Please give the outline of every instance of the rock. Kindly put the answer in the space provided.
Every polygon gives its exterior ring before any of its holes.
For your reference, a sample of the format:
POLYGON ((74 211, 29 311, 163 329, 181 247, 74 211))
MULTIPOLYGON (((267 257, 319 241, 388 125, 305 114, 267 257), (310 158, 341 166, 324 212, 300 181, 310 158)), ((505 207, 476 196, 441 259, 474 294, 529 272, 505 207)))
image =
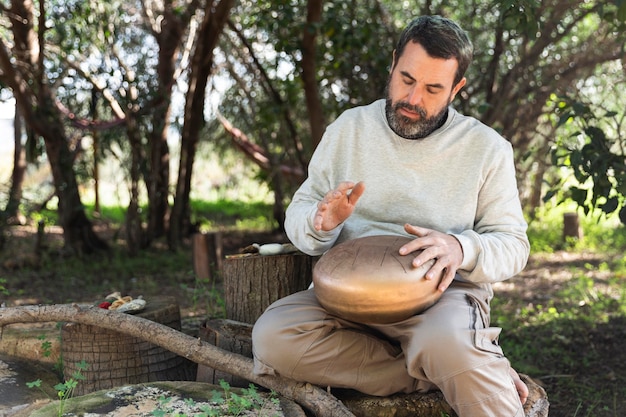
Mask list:
POLYGON ((56 393, 53 387, 59 383, 59 378, 49 369, 43 365, 13 357, 0 354, 0 417, 7 417, 28 416, 34 405, 39 407, 50 402, 50 398, 56 398, 56 393), (40 388, 29 388, 26 383, 38 380, 41 380, 40 388))
MULTIPOLYGON (((101 417, 152 416, 159 412, 163 412, 167 415, 196 415, 203 411, 202 407, 208 407, 213 410, 224 410, 229 404, 236 407, 238 402, 230 397, 221 386, 202 383, 185 381, 176 381, 172 382, 155 382, 132 385, 94 392, 80 397, 71 398, 65 402, 63 410, 65 415, 81 415, 89 413, 90 417, 101 417), (217 393, 224 399, 224 405, 217 404, 212 400, 217 393)), ((291 417, 305 417, 304 410, 292 401, 280 397, 272 397, 269 393, 258 390, 255 396, 259 398, 251 413, 229 414, 225 411, 220 411, 220 415, 226 416, 231 415, 291 417), (271 401, 275 398, 279 401, 271 401)), ((58 400, 31 413, 30 417, 46 417, 57 414, 60 404, 58 400)), ((230 392, 246 397, 246 393, 237 388, 229 388, 230 392)))

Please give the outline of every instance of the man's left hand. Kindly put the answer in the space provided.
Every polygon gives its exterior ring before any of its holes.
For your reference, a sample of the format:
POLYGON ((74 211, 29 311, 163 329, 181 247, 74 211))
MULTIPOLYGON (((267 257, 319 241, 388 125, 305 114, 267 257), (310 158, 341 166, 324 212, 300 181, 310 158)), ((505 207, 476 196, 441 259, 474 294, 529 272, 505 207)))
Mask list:
POLYGON ((422 250, 414 259, 412 263, 414 267, 418 267, 428 261, 434 258, 435 262, 427 272, 424 278, 432 280, 444 273, 438 288, 438 290, 442 292, 446 290, 452 282, 455 276, 456 272, 463 260, 463 250, 458 240, 453 236, 431 229, 405 224, 404 229, 410 234, 417 236, 417 238, 401 247, 399 251, 400 255, 407 255, 418 250, 422 250))

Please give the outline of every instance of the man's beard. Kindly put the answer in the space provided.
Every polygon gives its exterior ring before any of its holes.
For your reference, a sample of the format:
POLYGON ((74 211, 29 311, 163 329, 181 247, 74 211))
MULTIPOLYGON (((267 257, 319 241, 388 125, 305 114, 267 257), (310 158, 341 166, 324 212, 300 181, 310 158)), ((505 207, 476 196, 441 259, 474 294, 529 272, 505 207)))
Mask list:
POLYGON ((388 91, 387 93, 385 113, 390 127, 395 133, 404 138, 409 139, 420 139, 429 135, 443 125, 448 113, 448 106, 443 107, 440 112, 428 118, 426 110, 419 106, 400 101, 394 104, 389 96, 388 91), (416 120, 410 118, 402 115, 398 112, 402 107, 418 114, 420 118, 416 120))

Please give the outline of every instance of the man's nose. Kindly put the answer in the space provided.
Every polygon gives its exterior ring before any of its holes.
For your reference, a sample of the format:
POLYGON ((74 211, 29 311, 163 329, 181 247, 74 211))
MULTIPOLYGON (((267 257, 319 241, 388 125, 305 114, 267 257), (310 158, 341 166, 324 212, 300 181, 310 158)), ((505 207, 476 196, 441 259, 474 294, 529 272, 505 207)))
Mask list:
POLYGON ((420 105, 422 104, 423 94, 419 86, 413 86, 409 92, 407 99, 408 103, 412 105, 420 105))

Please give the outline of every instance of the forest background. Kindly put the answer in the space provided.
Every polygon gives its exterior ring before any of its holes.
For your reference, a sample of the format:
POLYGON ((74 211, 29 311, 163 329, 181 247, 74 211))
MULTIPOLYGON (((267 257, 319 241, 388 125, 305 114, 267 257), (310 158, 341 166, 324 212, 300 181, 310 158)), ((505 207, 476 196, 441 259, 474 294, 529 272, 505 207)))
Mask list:
POLYGON ((245 0, 38 1, 14 0, 0 2, 0 83, 2 99, 15 104, 13 137, 0 136, 2 147, 11 142, 12 154, 0 165, 0 247, 9 248, 15 235, 12 224, 37 224, 59 227, 65 256, 103 253, 116 243, 134 257, 163 244, 173 253, 184 247, 190 234, 216 226, 194 201, 238 201, 241 206, 259 201, 272 206, 265 227, 280 232, 290 196, 305 177, 307 164, 327 125, 344 110, 382 97, 397 36, 409 19, 422 14, 440 14, 458 21, 475 44, 475 58, 467 74, 468 83, 453 103, 456 108, 495 128, 514 145, 521 201, 530 224, 541 224, 555 205, 572 203, 575 210, 619 232, 626 223, 626 138, 625 134, 626 82, 626 0, 596 1, 554 0, 395 1, 245 0), (100 218, 107 205, 121 207, 121 223, 114 233, 101 233, 100 218))
MULTIPOLYGON (((80 254, 108 246, 95 232, 85 210, 80 187, 91 186, 99 205, 100 165, 116 162, 118 193, 127 196, 125 235, 129 251, 136 252, 164 235, 174 250, 197 222, 189 206, 192 184, 211 181, 194 176, 194 164, 210 155, 225 163, 227 154, 248 157, 244 175, 266 184, 273 197, 275 227, 282 228, 285 204, 305 175, 307 163, 327 124, 346 108, 373 101, 383 94, 395 40, 408 19, 420 14, 441 14, 458 21, 469 33, 475 45, 475 60, 467 75, 468 83, 453 105, 500 131, 515 147, 521 199, 530 219, 545 199, 570 197, 588 212, 595 207, 626 219, 624 149, 624 53, 626 1, 607 2, 551 0, 449 2, 345 1, 117 1, 14 1, 1 5, 0 81, 3 93, 16 99, 15 158, 5 200, 4 218, 16 219, 20 210, 32 211, 33 201, 40 205, 54 197, 67 248, 80 254), (48 164, 52 173, 51 187, 37 186, 38 196, 24 196, 24 174, 30 164, 48 164)), ((212 189, 238 189, 230 178, 213 181, 212 189)))

